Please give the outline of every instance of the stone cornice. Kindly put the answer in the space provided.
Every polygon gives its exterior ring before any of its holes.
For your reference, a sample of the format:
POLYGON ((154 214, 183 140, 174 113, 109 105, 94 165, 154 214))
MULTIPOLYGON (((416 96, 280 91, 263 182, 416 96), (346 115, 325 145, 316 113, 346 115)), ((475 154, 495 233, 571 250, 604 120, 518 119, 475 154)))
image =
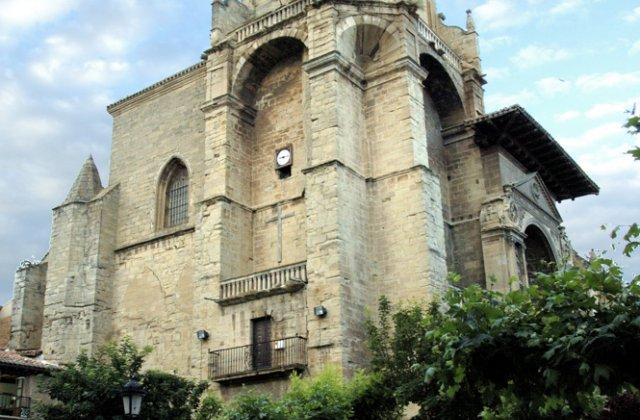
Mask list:
POLYGON ((379 85, 378 80, 388 75, 403 71, 407 71, 414 74, 415 76, 424 81, 428 76, 428 71, 425 69, 411 57, 406 56, 376 71, 366 74, 367 89, 379 85))
POLYGON ((181 236, 195 232, 195 227, 191 225, 191 226, 182 227, 167 231, 161 231, 150 237, 133 243, 127 244, 118 248, 113 252, 117 253, 121 253, 142 247, 149 244, 161 241, 172 238, 181 236))
POLYGON ((232 94, 224 94, 208 101, 202 105, 201 110, 206 114, 210 114, 218 109, 226 107, 240 111, 241 115, 246 122, 252 123, 255 119, 257 112, 254 108, 246 105, 232 94))
POLYGON ((306 174, 311 173, 319 169, 331 166, 340 167, 347 170, 362 180, 368 183, 373 183, 410 173, 417 170, 421 170, 426 174, 438 178, 430 168, 422 164, 417 164, 407 168, 394 171, 374 177, 366 177, 350 166, 337 159, 326 161, 303 169, 301 173, 306 174))
POLYGON ((303 68, 308 75, 310 79, 318 77, 330 71, 336 71, 341 74, 353 83, 356 87, 363 88, 365 77, 363 70, 356 64, 351 62, 338 52, 337 51, 333 51, 309 60, 303 64, 303 68))
POLYGON ((251 207, 245 204, 243 204, 233 199, 226 195, 220 195, 213 197, 204 200, 198 203, 203 205, 208 206, 221 202, 234 205, 246 211, 251 213, 255 213, 263 211, 270 208, 273 208, 279 205, 283 205, 288 203, 292 203, 304 199, 304 190, 303 193, 294 197, 288 198, 271 203, 267 204, 263 204, 255 207, 251 207))
POLYGON ((111 115, 115 115, 134 104, 169 91, 190 81, 197 76, 200 72, 204 70, 206 66, 206 62, 202 61, 169 77, 162 80, 144 89, 126 97, 108 106, 107 110, 111 115))

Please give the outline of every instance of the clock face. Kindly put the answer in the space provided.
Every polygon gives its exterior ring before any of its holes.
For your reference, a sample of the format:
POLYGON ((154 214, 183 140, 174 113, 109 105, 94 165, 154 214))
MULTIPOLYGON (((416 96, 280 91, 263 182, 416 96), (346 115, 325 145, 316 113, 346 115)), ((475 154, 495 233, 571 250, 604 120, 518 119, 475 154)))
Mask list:
POLYGON ((284 166, 289 165, 291 162, 291 151, 288 149, 283 149, 278 152, 276 158, 277 165, 281 167, 284 166))

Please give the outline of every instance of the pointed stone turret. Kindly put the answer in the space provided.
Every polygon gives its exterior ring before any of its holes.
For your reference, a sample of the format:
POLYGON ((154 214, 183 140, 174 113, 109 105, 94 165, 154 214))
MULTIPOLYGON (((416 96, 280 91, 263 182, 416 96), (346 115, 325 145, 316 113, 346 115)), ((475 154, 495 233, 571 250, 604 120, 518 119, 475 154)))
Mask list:
POLYGON ((467 32, 475 32, 476 30, 475 22, 473 18, 472 12, 469 8, 466 12, 467 13, 466 28, 467 32))
POLYGON ((89 201, 97 195, 102 189, 102 185, 98 170, 92 156, 90 156, 85 162, 68 195, 64 203, 79 202, 85 202, 89 201))

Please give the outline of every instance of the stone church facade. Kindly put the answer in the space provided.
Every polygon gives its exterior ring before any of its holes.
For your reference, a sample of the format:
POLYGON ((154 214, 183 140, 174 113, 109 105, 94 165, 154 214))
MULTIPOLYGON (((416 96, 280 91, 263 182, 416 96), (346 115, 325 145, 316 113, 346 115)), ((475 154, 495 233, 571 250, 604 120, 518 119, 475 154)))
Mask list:
POLYGON ((103 186, 93 161, 88 159, 65 201, 54 210, 50 251, 41 262, 23 264, 16 274, 10 347, 17 350, 41 349, 47 359, 60 362, 73 360, 82 349, 91 352, 106 341, 125 336, 154 347, 147 366, 195 378, 210 378, 230 393, 238 384, 267 383, 276 388, 285 384, 282 376, 296 370, 313 373, 326 364, 339 364, 347 373, 366 362, 363 323, 383 293, 394 301, 435 298, 447 289, 447 272, 457 272, 465 280, 500 289, 526 284, 542 260, 562 264, 571 263, 572 252, 554 202, 599 192, 596 185, 546 131, 519 105, 486 115, 483 104, 483 80, 476 31, 470 14, 466 29, 443 25, 432 0, 421 6, 398 0, 324 0, 264 1, 213 0, 211 46, 196 65, 107 107, 114 120, 109 186, 103 186))

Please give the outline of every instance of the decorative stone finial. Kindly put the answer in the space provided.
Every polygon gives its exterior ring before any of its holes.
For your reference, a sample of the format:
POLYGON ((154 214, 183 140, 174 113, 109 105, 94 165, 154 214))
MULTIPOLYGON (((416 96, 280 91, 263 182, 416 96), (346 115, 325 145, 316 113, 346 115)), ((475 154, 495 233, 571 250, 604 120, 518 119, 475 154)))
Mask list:
POLYGON ((89 201, 97 195, 102 189, 102 184, 100 178, 99 173, 92 156, 89 156, 85 162, 68 195, 64 203, 79 202, 85 202, 89 201))
POLYGON ((473 32, 476 30, 475 23, 473 17, 471 8, 466 11, 467 15, 466 28, 468 32, 473 32))

